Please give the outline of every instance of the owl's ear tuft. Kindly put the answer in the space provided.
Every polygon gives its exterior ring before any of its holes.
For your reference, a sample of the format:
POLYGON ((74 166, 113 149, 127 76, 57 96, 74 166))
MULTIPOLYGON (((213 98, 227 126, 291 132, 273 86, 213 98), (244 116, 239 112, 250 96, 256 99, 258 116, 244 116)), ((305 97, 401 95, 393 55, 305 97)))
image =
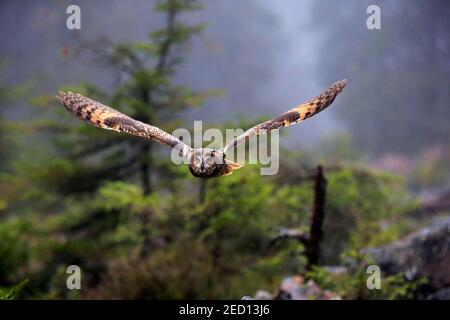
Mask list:
POLYGON ((233 171, 238 169, 244 166, 240 164, 239 164, 227 159, 225 159, 226 167, 223 174, 221 175, 225 176, 230 175, 234 172, 233 171))

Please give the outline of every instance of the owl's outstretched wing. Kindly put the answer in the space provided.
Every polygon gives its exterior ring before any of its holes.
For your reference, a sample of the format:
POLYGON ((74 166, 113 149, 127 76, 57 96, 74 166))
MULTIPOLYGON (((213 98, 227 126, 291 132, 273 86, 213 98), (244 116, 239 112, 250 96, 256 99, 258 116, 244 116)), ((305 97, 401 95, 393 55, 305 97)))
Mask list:
POLYGON ((271 120, 259 124, 249 129, 243 134, 237 137, 227 144, 223 150, 225 154, 236 147, 240 144, 248 140, 255 135, 263 134, 297 123, 313 116, 331 105, 331 104, 339 93, 343 90, 346 84, 346 79, 336 82, 318 96, 313 98, 309 101, 294 108, 284 113, 280 116, 271 120))
POLYGON ((182 154, 187 154, 192 149, 175 137, 157 127, 150 125, 134 119, 116 110, 84 96, 70 92, 59 92, 57 98, 64 106, 67 110, 75 116, 95 126, 105 129, 121 132, 125 132, 129 134, 154 140, 173 148, 177 146, 182 154))

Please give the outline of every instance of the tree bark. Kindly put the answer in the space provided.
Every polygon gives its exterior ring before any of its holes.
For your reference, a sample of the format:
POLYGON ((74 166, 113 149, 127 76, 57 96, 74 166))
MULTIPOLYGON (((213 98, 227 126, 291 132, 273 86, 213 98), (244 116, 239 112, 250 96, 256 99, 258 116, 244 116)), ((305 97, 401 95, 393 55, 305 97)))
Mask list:
POLYGON ((207 180, 205 179, 200 179, 199 186, 199 204, 203 204, 205 202, 206 192, 206 188, 207 180))
POLYGON ((323 237, 323 223, 325 215, 325 210, 326 188, 327 182, 323 174, 322 166, 318 166, 317 171, 315 176, 314 193, 314 199, 312 215, 311 219, 310 234, 308 240, 306 244, 305 251, 308 260, 307 265, 307 269, 310 270, 313 265, 317 265, 319 263, 320 253, 320 243, 323 237))
MULTIPOLYGON (((173 8, 168 12, 166 25, 167 35, 165 40, 161 47, 161 51, 155 69, 158 74, 163 74, 167 66, 167 61, 170 49, 172 45, 172 36, 175 23, 176 9, 173 8)), ((152 148, 149 142, 144 142, 142 145, 140 154, 141 158, 140 171, 143 190, 145 195, 149 195, 152 191, 151 177, 152 165, 152 148)), ((141 233, 144 239, 142 248, 140 253, 141 258, 145 258, 149 253, 149 249, 151 241, 148 234, 149 217, 149 213, 144 211, 141 215, 141 233)), ((146 88, 142 88, 141 93, 141 98, 148 106, 152 106, 153 99, 152 96, 152 91, 146 88)), ((144 115, 144 119, 139 119, 146 123, 152 123, 149 115, 144 115)))
POLYGON ((140 167, 141 175, 141 179, 144 195, 149 195, 152 191, 151 178, 150 176, 151 168, 148 157, 151 157, 150 149, 150 145, 147 143, 143 143, 145 144, 142 144, 140 155, 141 155, 141 163, 140 167))

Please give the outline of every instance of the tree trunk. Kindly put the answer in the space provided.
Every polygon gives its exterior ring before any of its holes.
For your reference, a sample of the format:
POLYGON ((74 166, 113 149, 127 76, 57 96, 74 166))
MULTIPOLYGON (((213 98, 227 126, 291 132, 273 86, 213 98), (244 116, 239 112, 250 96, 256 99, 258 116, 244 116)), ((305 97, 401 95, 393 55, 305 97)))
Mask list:
POLYGON ((305 249, 308 262, 307 265, 307 269, 310 270, 313 265, 317 265, 319 263, 320 251, 320 243, 323 237, 323 232, 322 228, 325 214, 325 208, 326 188, 327 182, 323 174, 323 170, 321 166, 317 166, 317 171, 315 176, 314 195, 314 199, 312 215, 311 219, 310 234, 305 249))
POLYGON ((205 200, 206 194, 206 188, 207 180, 205 179, 200 179, 199 186, 199 204, 203 204, 205 200))
POLYGON ((141 173, 141 181, 144 194, 147 195, 151 193, 152 192, 151 177, 150 175, 151 171, 151 146, 149 142, 144 142, 141 147, 140 155, 141 159, 140 169, 141 173))
MULTIPOLYGON (((168 55, 174 38, 172 38, 175 24, 176 9, 173 8, 168 12, 166 25, 167 35, 165 40, 161 47, 161 53, 160 51, 158 62, 155 68, 156 74, 163 75, 165 72, 168 55)), ((151 177, 152 165, 152 147, 150 143, 144 142, 142 145, 140 154, 141 158, 140 170, 141 174, 141 180, 144 194, 149 195, 152 191, 151 177)), ((143 212, 141 216, 142 227, 141 228, 141 233, 144 239, 143 243, 143 247, 141 251, 141 257, 146 257, 149 253, 149 248, 151 241, 148 234, 149 217, 147 212, 143 212)), ((151 106, 153 105, 152 90, 147 88, 142 88, 141 93, 140 91, 142 101, 144 101, 146 105, 151 106)), ((137 119, 146 123, 153 123, 151 116, 147 115, 143 115, 143 119, 137 119)))

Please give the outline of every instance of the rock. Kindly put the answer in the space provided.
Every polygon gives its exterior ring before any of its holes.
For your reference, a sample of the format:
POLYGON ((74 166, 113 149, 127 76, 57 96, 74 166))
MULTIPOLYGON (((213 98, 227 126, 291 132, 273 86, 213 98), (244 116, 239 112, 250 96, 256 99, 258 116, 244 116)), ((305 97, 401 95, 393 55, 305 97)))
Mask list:
POLYGON ((330 273, 331 275, 336 276, 340 276, 348 274, 348 270, 347 267, 343 266, 323 266, 323 269, 330 273))
POLYGON ((272 294, 267 291, 263 290, 258 290, 256 294, 254 299, 257 300, 273 300, 273 298, 272 294))
POLYGON ((336 295, 329 291, 323 291, 314 281, 310 280, 305 284, 303 277, 299 276, 295 276, 291 277, 288 277, 284 279, 280 287, 279 292, 276 299, 289 300, 331 300, 340 299, 340 297, 336 295))
POLYGON ((368 253, 373 257, 384 273, 389 274, 404 273, 408 279, 413 279, 424 275, 428 280, 427 286, 429 290, 434 291, 450 287, 450 217, 435 223, 391 245, 382 247, 363 250, 368 253))
POLYGON ((450 288, 447 288, 439 290, 438 291, 432 294, 427 297, 427 300, 450 300, 450 288))
POLYGON ((303 278, 300 276, 295 276, 293 277, 288 277, 283 280, 280 287, 279 292, 277 299, 286 300, 306 300, 305 291, 302 286, 303 282, 303 278))

